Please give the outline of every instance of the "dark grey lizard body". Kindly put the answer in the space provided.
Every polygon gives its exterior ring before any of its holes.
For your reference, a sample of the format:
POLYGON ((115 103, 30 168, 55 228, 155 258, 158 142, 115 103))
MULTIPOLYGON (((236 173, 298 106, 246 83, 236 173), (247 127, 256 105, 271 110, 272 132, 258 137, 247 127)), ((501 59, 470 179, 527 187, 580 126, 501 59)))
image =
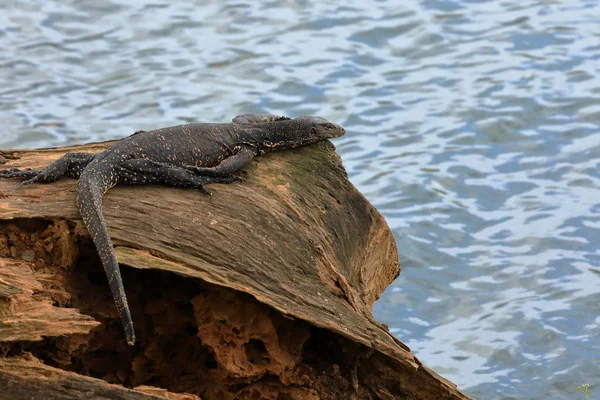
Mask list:
POLYGON ((102 196, 109 189, 119 183, 133 184, 160 183, 176 186, 198 188, 207 193, 204 185, 215 182, 229 183, 240 179, 232 175, 250 162, 255 155, 288 148, 300 146, 343 135, 344 129, 319 117, 303 117, 294 119, 270 115, 243 115, 235 118, 232 124, 214 124, 202 123, 176 126, 147 132, 141 131, 123 139, 99 154, 83 153, 69 153, 41 170, 0 170, 0 177, 17 177, 26 178, 23 184, 35 182, 53 182, 64 176, 79 178, 77 186, 77 201, 79 210, 97 249, 106 273, 115 303, 126 333, 127 342, 132 346, 135 342, 135 334, 116 256, 102 213, 102 196))

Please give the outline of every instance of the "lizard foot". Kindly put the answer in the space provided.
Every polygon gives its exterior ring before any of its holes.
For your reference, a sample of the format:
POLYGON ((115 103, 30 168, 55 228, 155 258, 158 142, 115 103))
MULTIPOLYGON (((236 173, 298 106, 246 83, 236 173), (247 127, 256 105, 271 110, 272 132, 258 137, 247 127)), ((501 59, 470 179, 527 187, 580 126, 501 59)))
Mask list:
POLYGON ((13 169, 8 169, 0 170, 0 177, 10 178, 17 177, 26 177, 30 178, 38 174, 40 172, 37 170, 35 170, 31 168, 27 168, 22 170, 17 168, 11 168, 13 169))
POLYGON ((28 168, 21 170, 16 168, 12 168, 14 169, 0 170, 0 177, 5 178, 23 178, 28 180, 23 181, 22 184, 23 185, 33 182, 38 179, 40 172, 39 170, 28 168))
POLYGON ((37 175, 32 178, 22 181, 21 184, 23 186, 25 186, 37 181, 40 179, 40 175, 37 175))

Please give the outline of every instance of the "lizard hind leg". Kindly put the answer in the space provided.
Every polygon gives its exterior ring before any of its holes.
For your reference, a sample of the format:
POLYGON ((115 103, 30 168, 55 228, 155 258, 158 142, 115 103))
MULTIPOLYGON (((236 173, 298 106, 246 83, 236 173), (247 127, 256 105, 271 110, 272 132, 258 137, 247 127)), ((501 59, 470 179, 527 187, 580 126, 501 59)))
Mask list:
POLYGON ((62 157, 42 169, 35 169, 27 168, 22 170, 14 168, 15 169, 0 170, 0 177, 11 178, 25 178, 21 185, 26 185, 37 181, 49 183, 59 180, 62 176, 68 176, 78 178, 85 167, 93 159, 94 155, 90 153, 67 153, 62 157))

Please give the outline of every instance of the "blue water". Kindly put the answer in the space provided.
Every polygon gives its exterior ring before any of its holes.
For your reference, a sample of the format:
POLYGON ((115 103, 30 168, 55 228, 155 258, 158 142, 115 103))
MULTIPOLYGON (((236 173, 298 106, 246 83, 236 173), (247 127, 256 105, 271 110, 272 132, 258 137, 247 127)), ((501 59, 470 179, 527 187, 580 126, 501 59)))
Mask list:
POLYGON ((55 146, 119 138, 132 132, 194 121, 227 121, 241 113, 259 112, 295 116, 316 114, 345 125, 348 134, 335 142, 352 181, 384 215, 395 234, 403 268, 401 274, 375 305, 374 314, 425 363, 478 399, 585 399, 575 388, 588 382, 594 398, 600 396, 600 50, 600 4, 596 0, 480 1, 268 1, 179 1, 144 3, 136 1, 60 1, 8 0, 0 3, 0 148, 55 146))

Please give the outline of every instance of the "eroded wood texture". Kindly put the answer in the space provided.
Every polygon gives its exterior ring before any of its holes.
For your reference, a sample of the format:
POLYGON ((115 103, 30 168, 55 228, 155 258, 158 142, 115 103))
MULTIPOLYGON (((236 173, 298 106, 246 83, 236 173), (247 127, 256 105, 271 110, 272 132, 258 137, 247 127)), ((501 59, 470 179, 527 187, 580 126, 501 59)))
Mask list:
POLYGON ((142 387, 131 390, 118 385, 107 384, 104 380, 87 377, 47 366, 36 360, 8 359, 0 359, 0 387, 4 390, 0 390, 0 399, 13 400, 21 399, 68 400, 92 399, 101 400, 201 400, 195 395, 170 393, 156 388, 142 387))
MULTIPOLYGON (((137 268, 168 271, 247 294, 287 316, 337 334, 382 356, 366 358, 378 368, 391 368, 402 386, 402 392, 411 398, 467 398, 450 383, 421 365, 406 346, 389 334, 386 327, 374 320, 371 310, 374 301, 399 273, 397 250, 392 234, 384 219, 349 182, 340 159, 329 142, 259 157, 242 172, 243 183, 208 185, 214 193, 212 201, 197 190, 169 188, 161 186, 119 186, 110 190, 104 197, 104 215, 121 264, 137 268)), ((15 180, 0 179, 0 221, 45 220, 75 224, 77 235, 87 236, 75 206, 75 180, 65 178, 53 184, 35 184, 23 187, 15 180)), ((10 151, 3 154, 4 168, 42 167, 69 151, 99 152, 110 142, 70 148, 10 151)), ((6 244, 10 254, 0 256, 22 258, 28 249, 6 244)), ((384 399, 389 389, 373 382, 371 391, 384 399)), ((0 291, 10 297, 18 295, 13 286, 0 285, 0 291)), ((69 264, 69 255, 64 254, 50 264, 69 264)), ((69 248, 68 240, 57 249, 69 248)))
POLYGON ((42 273, 34 274, 31 263, 23 261, 0 258, 0 342, 21 341, 38 341, 45 337, 72 334, 86 334, 100 323, 89 316, 83 315, 76 309, 59 307, 52 303, 59 298, 65 299, 70 295, 62 290, 53 290, 49 293, 42 281, 50 279, 52 276, 42 273))

